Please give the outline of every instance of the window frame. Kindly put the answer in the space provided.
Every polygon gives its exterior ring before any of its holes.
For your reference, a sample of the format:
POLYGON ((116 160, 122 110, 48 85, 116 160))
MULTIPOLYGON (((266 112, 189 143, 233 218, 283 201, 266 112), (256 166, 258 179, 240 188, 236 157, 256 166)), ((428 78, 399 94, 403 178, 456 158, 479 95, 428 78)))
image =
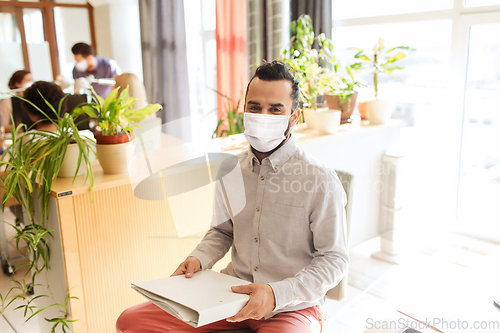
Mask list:
POLYGON ((92 46, 97 50, 93 6, 88 2, 85 4, 61 3, 57 3, 50 0, 41 0, 32 2, 8 1, 0 1, 0 12, 13 13, 16 17, 17 26, 20 32, 23 55, 24 66, 26 70, 30 70, 30 66, 28 54, 28 49, 23 18, 23 9, 28 8, 40 9, 43 19, 44 36, 49 45, 53 79, 55 79, 60 73, 58 50, 55 27, 54 12, 54 7, 81 8, 85 8, 88 10, 90 33, 92 46))

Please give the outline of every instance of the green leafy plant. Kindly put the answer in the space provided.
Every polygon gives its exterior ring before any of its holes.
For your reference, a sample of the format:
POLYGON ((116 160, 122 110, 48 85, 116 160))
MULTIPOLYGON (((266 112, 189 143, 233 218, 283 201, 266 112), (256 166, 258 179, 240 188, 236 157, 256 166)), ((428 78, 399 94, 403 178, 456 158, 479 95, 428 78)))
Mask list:
POLYGON ((287 47, 282 50, 280 59, 295 71, 295 75, 299 82, 301 90, 301 101, 305 107, 316 109, 316 97, 331 93, 340 88, 339 83, 339 79, 336 74, 338 65, 335 57, 333 53, 333 44, 331 40, 326 38, 324 33, 315 36, 311 18, 307 15, 301 15, 297 20, 291 23, 291 28, 293 35, 287 47), (313 47, 316 41, 318 48, 313 47))
MULTIPOLYGON (((73 181, 77 176, 82 160, 87 172, 85 181, 89 180, 90 190, 93 190, 93 176, 90 158, 90 153, 93 149, 93 140, 81 137, 72 115, 68 113, 63 114, 64 97, 56 109, 40 94, 53 114, 52 118, 37 106, 26 99, 20 98, 43 114, 56 128, 56 132, 42 131, 28 131, 23 123, 12 129, 12 144, 0 158, 4 194, 2 198, 2 210, 7 207, 9 200, 13 198, 24 207, 28 214, 31 223, 23 227, 12 225, 16 232, 13 241, 16 247, 21 253, 26 250, 25 258, 27 263, 19 265, 14 272, 15 275, 19 268, 25 266, 29 268, 24 276, 31 272, 30 282, 13 280, 16 284, 5 296, 1 296, 2 311, 16 299, 22 300, 23 304, 15 308, 16 311, 22 309, 27 321, 49 307, 61 305, 51 297, 53 303, 43 308, 36 308, 35 299, 49 297, 48 295, 26 296, 36 284, 38 276, 49 269, 50 257, 49 239, 52 235, 50 230, 45 227, 48 216, 52 185, 59 172, 69 144, 76 144, 79 150, 78 161, 73 181), (41 206, 41 215, 39 221, 35 215, 35 188, 39 189, 37 198, 41 206), (15 295, 11 294, 14 289, 20 292, 15 295), (24 128, 25 132, 21 133, 24 128)), ((63 315, 60 320, 68 322, 63 315)), ((54 322, 54 326, 61 324, 54 322)))
POLYGON ((61 99, 57 110, 41 96, 56 117, 53 119, 37 106, 24 98, 18 97, 31 105, 47 118, 56 128, 56 132, 42 131, 33 131, 21 133, 21 129, 26 129, 25 125, 21 124, 12 130, 12 145, 2 156, 0 160, 0 167, 5 168, 6 178, 2 179, 6 190, 2 200, 2 208, 8 200, 12 196, 22 205, 26 208, 31 221, 34 221, 34 204, 32 195, 35 183, 40 187, 38 198, 41 202, 42 222, 43 226, 47 218, 51 187, 59 172, 69 144, 74 143, 78 145, 79 151, 77 169, 73 179, 74 182, 83 159, 87 173, 85 181, 89 180, 91 192, 94 182, 90 157, 90 151, 93 151, 93 140, 81 137, 73 116, 68 113, 63 114, 63 104, 65 98, 61 99))
POLYGON ((362 61, 355 64, 356 67, 368 67, 373 76, 373 84, 376 98, 378 98, 378 76, 380 73, 384 73, 394 78, 393 72, 396 70, 400 70, 404 68, 395 64, 396 62, 405 58, 407 54, 403 52, 393 53, 397 50, 401 50, 414 51, 414 49, 408 46, 397 46, 387 50, 383 39, 379 38, 371 53, 364 51, 359 48, 352 48, 359 52, 354 57, 362 61))
POLYGON ((362 66, 358 63, 354 63, 350 65, 345 67, 346 75, 339 75, 338 73, 340 70, 340 63, 338 63, 338 67, 336 67, 336 73, 338 76, 338 83, 337 88, 330 94, 333 96, 338 96, 339 100, 339 107, 342 112, 346 112, 350 110, 351 106, 351 97, 355 92, 356 87, 359 87, 367 85, 363 81, 356 79, 353 73, 354 70, 359 70, 362 66), (343 104, 347 101, 347 105, 346 109, 343 109, 343 104))
POLYGON ((133 131, 134 126, 138 126, 136 123, 146 118, 147 116, 156 112, 163 107, 159 104, 149 104, 145 107, 141 109, 132 108, 133 104, 140 98, 129 97, 129 87, 127 86, 118 96, 119 87, 115 88, 105 99, 96 94, 92 87, 93 97, 93 101, 79 106, 73 112, 75 117, 81 114, 87 114, 91 119, 96 119, 102 135, 106 136, 130 133, 133 131))
POLYGON ((243 121, 244 113, 239 111, 240 104, 243 97, 236 101, 225 95, 215 90, 214 90, 217 94, 225 98, 227 103, 226 115, 219 120, 215 129, 212 135, 212 138, 221 137, 225 134, 230 135, 242 133, 244 132, 244 125, 243 121), (220 130, 221 127, 227 119, 228 129, 220 130))

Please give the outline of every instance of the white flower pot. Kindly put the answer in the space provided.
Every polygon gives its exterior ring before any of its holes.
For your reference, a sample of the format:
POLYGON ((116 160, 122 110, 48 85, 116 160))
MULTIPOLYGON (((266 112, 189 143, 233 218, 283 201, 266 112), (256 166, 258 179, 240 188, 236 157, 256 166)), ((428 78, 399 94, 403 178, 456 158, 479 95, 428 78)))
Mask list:
POLYGON ((381 100, 377 99, 375 100, 371 100, 366 102, 366 106, 368 114, 368 117, 370 124, 384 124, 388 122, 391 118, 392 106, 390 102, 386 100, 381 100))
POLYGON ((323 111, 316 111, 316 130, 321 134, 335 134, 338 132, 341 121, 341 116, 342 112, 339 110, 328 109, 323 111))
POLYGON ((316 130, 318 126, 317 121, 317 117, 316 116, 317 112, 325 111, 329 109, 327 108, 321 108, 314 110, 316 109, 308 108, 303 108, 303 110, 305 118, 305 123, 307 124, 307 128, 311 129, 316 130))
MULTIPOLYGON (((60 170, 57 177, 64 178, 70 178, 74 177, 77 169, 79 153, 80 153, 78 145, 75 143, 73 143, 68 145, 65 156, 61 165, 60 170)), ((82 158, 78 172, 78 176, 84 174, 86 170, 84 160, 82 155, 82 158)))
POLYGON ((128 171, 134 156, 134 141, 124 142, 126 143, 114 144, 96 144, 96 149, 97 157, 102 168, 105 174, 115 174, 124 173, 128 171))

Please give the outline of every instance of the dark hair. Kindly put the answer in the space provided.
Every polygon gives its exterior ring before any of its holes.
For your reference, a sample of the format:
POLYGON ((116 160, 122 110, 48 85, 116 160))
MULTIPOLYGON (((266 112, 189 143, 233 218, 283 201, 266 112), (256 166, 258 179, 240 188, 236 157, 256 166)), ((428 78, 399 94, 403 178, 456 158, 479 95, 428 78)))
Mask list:
POLYGON ((255 73, 248 84, 245 96, 245 102, 249 86, 252 81, 256 77, 264 81, 278 81, 285 80, 290 82, 292 86, 292 92, 291 97, 293 102, 292 107, 292 113, 296 110, 299 104, 300 94, 300 89, 299 82, 290 70, 288 66, 284 63, 280 61, 275 60, 271 62, 266 62, 257 68, 255 73))
POLYGON ((81 42, 79 42, 74 45, 71 50, 74 55, 78 55, 79 54, 83 56, 84 57, 86 57, 90 55, 95 55, 95 52, 92 46, 88 44, 81 42))
POLYGON ((21 83, 26 75, 31 73, 29 72, 31 71, 23 70, 19 70, 15 72, 14 72, 10 79, 8 85, 10 90, 11 88, 12 90, 17 88, 19 88, 15 85, 21 83))
MULTIPOLYGON (((45 101, 46 100, 57 111, 61 100, 65 95, 61 88, 55 83, 43 81, 38 81, 25 90, 23 97, 41 109, 46 115, 52 119, 57 119, 56 115, 50 108, 45 101)), ((48 118, 33 106, 25 101, 24 100, 21 104, 24 110, 30 114, 41 118, 42 122, 49 122, 48 118)), ((65 111, 65 107, 63 104, 61 111, 61 117, 65 111)))

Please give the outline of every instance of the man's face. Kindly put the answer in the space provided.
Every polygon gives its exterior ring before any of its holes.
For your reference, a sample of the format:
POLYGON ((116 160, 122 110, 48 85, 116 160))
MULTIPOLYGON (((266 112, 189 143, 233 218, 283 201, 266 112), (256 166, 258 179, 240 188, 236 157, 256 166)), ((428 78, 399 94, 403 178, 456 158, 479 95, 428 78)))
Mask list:
POLYGON ((292 91, 292 87, 290 82, 286 80, 274 81, 263 81, 256 77, 255 77, 250 84, 247 93, 245 107, 245 112, 254 113, 278 115, 291 115, 293 102, 291 97, 292 91))
POLYGON ((87 60, 87 58, 80 54, 75 54, 77 55, 74 55, 75 60, 77 63, 83 60, 87 60))
POLYGON ((87 68, 84 70, 81 71, 91 71, 95 69, 96 65, 96 61, 94 56, 93 55, 89 55, 86 57, 81 54, 75 54, 74 57, 77 64, 82 61, 85 61, 87 64, 87 68))

